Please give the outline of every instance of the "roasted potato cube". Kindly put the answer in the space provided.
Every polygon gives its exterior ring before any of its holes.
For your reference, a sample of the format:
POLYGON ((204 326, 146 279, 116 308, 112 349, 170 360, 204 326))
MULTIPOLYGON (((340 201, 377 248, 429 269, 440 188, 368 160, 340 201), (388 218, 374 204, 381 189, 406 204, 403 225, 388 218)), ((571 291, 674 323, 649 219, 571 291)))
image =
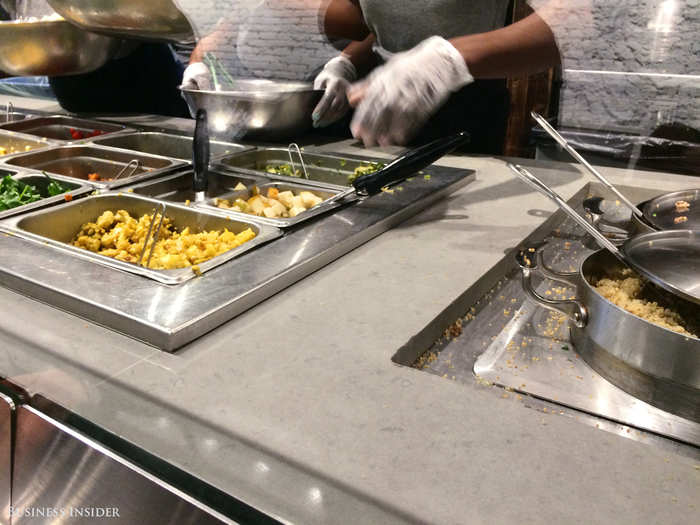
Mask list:
POLYGON ((286 190, 288 191, 283 191, 278 194, 277 198, 285 207, 289 209, 294 206, 294 195, 292 191, 286 190))

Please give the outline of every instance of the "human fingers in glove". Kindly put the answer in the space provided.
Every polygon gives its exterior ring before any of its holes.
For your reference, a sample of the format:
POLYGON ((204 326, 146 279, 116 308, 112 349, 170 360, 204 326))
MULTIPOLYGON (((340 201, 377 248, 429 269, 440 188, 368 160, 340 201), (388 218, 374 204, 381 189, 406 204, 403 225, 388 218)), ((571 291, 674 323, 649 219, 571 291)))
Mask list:
POLYGON ((182 88, 196 90, 211 90, 213 85, 211 73, 208 67, 202 62, 192 62, 184 69, 182 84, 182 88))
POLYGON ((354 136, 363 141, 366 146, 398 144, 406 144, 436 110, 443 105, 451 94, 474 80, 466 63, 457 49, 448 41, 438 36, 432 36, 411 50, 394 55, 386 64, 373 71, 365 81, 354 86, 349 94, 351 101, 358 103, 356 111, 351 123, 351 130, 354 136))
POLYGON ((325 90, 324 94, 312 113, 313 127, 325 127, 342 118, 350 108, 346 94, 351 84, 357 80, 359 74, 368 70, 376 64, 375 58, 371 50, 375 39, 371 35, 363 41, 350 43, 345 49, 342 54, 330 60, 314 80, 314 89, 325 90))
POLYGON ((438 36, 430 37, 409 50, 394 54, 383 66, 376 69, 363 81, 353 84, 348 91, 348 102, 356 108, 351 124, 351 132, 367 146, 396 144, 403 145, 409 142, 448 99, 455 92, 478 78, 501 78, 537 72, 558 64, 559 55, 554 38, 548 26, 535 13, 507 27, 484 33, 463 36, 447 40, 438 36))

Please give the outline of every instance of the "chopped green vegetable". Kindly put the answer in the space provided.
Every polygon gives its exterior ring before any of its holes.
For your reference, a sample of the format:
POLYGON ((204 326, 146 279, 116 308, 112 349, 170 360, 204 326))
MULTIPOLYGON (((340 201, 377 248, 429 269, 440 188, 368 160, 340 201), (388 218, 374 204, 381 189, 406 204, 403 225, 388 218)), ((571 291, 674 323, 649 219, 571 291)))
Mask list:
POLYGON ((378 162, 370 162, 357 167, 352 174, 348 176, 348 183, 352 184, 358 177, 376 172, 385 167, 385 164, 378 162))
POLYGON ((296 177, 301 177, 302 173, 299 168, 293 169, 290 164, 269 164, 264 168, 267 173, 289 176, 296 177))
POLYGON ((345 159, 341 159, 340 162, 339 161, 341 167, 342 167, 346 166, 347 162, 345 159))
POLYGON ((563 350, 568 351, 569 349, 568 345, 565 345, 560 348, 563 350))
POLYGON ((424 180, 429 180, 431 179, 431 175, 427 174, 423 176, 424 180))
POLYGON ((0 182, 0 211, 6 210, 40 200, 42 197, 34 186, 30 186, 12 178, 10 175, 6 175, 0 182))
POLYGON ((31 203, 40 200, 44 198, 62 194, 68 191, 68 189, 55 180, 51 179, 46 188, 46 195, 42 194, 35 186, 31 186, 13 178, 7 174, 0 182, 0 211, 6 210, 31 203))

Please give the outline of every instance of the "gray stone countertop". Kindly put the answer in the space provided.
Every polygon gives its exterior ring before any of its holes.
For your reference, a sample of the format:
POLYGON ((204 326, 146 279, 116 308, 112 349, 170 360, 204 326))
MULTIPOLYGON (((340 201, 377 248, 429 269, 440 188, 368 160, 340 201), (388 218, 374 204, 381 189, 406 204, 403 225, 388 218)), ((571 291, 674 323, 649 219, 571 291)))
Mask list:
MULTIPOLYGON (((700 467, 698 461, 579 423, 571 418, 529 409, 512 397, 505 400, 495 388, 458 383, 391 362, 392 355, 542 222, 554 206, 512 177, 501 159, 450 155, 441 164, 478 170, 476 180, 439 204, 364 245, 173 354, 169 354, 4 289, 0 289, 0 374, 36 393, 42 393, 92 421, 264 511, 297 523, 389 523, 407 521, 438 523, 697 523, 700 519, 700 467)), ((693 178, 654 173, 605 169, 614 183, 664 190, 698 186, 693 178)), ((571 165, 525 161, 569 198, 588 181, 571 165)), ((327 151, 363 153, 350 141, 322 146, 327 151)))

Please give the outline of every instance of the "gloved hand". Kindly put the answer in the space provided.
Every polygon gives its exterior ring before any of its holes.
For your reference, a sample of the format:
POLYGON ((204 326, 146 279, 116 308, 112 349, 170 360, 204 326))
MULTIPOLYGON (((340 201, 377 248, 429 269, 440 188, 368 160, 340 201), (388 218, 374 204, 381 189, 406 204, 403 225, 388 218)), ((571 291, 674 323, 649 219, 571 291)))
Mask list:
POLYGON ((324 127, 343 117, 350 107, 347 99, 346 92, 348 88, 357 78, 357 72, 351 61, 346 56, 340 55, 330 60, 315 79, 314 84, 314 89, 325 89, 325 93, 313 111, 312 118, 314 127, 324 127))
POLYGON ((434 36, 425 40, 410 50, 395 55, 384 65, 376 69, 363 81, 352 85, 348 93, 348 99, 356 108, 350 127, 354 137, 362 140, 365 146, 382 145, 404 145, 415 135, 426 122, 446 101, 451 94, 474 80, 462 56, 453 45, 441 37, 434 36))
POLYGON ((183 73, 182 86, 183 88, 197 90, 212 90, 212 79, 210 69, 202 62, 193 62, 187 66, 183 73))

